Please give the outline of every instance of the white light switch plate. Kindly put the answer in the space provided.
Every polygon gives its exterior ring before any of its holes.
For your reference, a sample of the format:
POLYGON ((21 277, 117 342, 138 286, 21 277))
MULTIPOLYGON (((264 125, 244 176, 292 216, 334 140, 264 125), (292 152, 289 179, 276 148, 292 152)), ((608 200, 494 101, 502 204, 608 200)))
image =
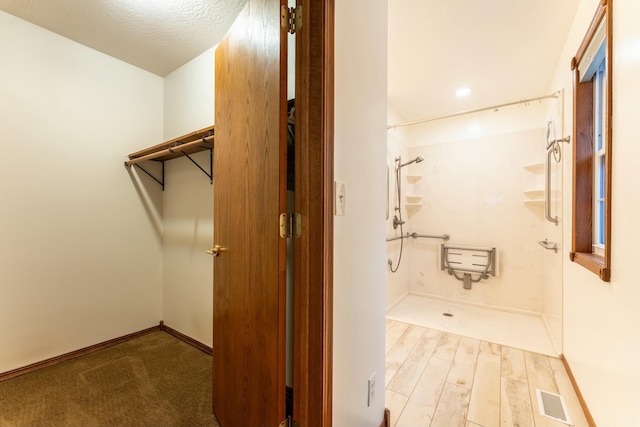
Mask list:
POLYGON ((342 216, 346 215, 346 184, 336 181, 334 190, 335 198, 335 216, 342 216))

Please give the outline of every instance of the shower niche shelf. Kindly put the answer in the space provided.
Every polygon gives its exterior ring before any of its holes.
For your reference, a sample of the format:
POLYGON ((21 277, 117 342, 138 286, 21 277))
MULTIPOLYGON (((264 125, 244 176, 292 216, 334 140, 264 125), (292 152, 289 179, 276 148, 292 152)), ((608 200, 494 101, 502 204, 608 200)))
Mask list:
POLYGON ((523 166, 523 186, 526 190, 523 190, 523 203, 528 206, 543 207, 545 202, 544 177, 544 172, 545 166, 543 162, 539 163, 528 164, 523 166))
POLYGON ((410 216, 422 207, 422 203, 406 203, 405 206, 407 212, 410 216))
POLYGON ((410 175, 406 175, 406 179, 409 184, 412 184, 418 181, 422 178, 422 175, 416 175, 408 174, 410 175))
POLYGON ((420 195, 408 195, 406 196, 405 197, 405 207, 409 213, 415 212, 418 209, 422 207, 422 196, 420 195))
POLYGON ((544 206, 544 191, 542 191, 542 196, 538 198, 537 194, 541 192, 538 190, 530 190, 524 192, 525 196, 525 197, 522 201, 525 205, 534 206, 544 206), (537 195, 534 197, 527 197, 528 192, 529 194, 534 193, 537 195))
POLYGON ((544 172, 544 166, 545 166, 543 162, 539 162, 539 163, 528 164, 523 166, 523 169, 528 172, 533 173, 531 174, 542 175, 544 172))

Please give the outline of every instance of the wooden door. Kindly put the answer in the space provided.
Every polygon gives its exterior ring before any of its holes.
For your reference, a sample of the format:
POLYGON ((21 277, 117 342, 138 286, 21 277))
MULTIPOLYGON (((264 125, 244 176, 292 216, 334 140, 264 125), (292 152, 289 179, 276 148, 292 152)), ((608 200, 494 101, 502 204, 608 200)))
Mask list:
POLYGON ((286 34, 280 27, 280 0, 248 0, 239 17, 216 50, 215 89, 214 210, 214 244, 224 247, 214 262, 213 352, 213 410, 222 427, 277 426, 285 417, 285 240, 279 237, 279 214, 286 210, 286 43, 286 34))

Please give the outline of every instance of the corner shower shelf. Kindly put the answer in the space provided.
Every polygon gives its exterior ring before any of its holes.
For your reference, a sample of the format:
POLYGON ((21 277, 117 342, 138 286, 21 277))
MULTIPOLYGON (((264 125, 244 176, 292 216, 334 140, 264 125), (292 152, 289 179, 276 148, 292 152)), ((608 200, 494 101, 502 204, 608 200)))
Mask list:
POLYGON ((545 202, 544 201, 545 194, 543 178, 544 170, 545 166, 544 163, 535 163, 531 164, 523 165, 525 184, 525 188, 530 188, 523 191, 523 203, 528 206, 543 207, 545 202))
POLYGON ((193 163, 209 178, 212 184, 213 155, 214 126, 210 126, 165 142, 128 155, 129 160, 125 162, 125 166, 136 166, 145 173, 161 185, 164 191, 164 163, 165 161, 185 156, 193 163), (146 161, 152 161, 161 162, 162 166, 161 174, 162 174, 161 180, 143 168, 140 164, 146 161), (193 159, 190 155, 206 150, 209 150, 209 173, 193 159))
POLYGON ((405 196, 406 200, 406 205, 417 205, 417 204, 421 205, 422 197, 421 195, 407 195, 405 196))
POLYGON ((545 202, 544 199, 524 199, 523 202, 526 205, 536 206, 543 207, 545 202))
POLYGON ((544 206, 544 190, 534 189, 536 190, 529 190, 523 191, 524 198, 522 202, 526 205, 540 206, 544 206))
POLYGON ((541 163, 536 163, 524 165, 523 169, 534 174, 543 174, 544 172, 544 163, 540 162, 541 163))
POLYGON ((408 183, 412 184, 416 182, 422 178, 422 175, 414 175, 408 174, 410 175, 406 175, 406 178, 408 183))

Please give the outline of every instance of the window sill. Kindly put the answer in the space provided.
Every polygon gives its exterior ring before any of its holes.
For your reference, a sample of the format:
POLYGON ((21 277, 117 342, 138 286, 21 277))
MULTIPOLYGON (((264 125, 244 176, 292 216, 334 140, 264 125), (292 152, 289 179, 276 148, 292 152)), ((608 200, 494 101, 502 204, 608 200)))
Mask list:
POLYGON ((592 247, 593 251, 592 251, 594 255, 599 256, 597 257, 603 258, 604 256, 605 250, 604 245, 597 244, 593 244, 592 247))
POLYGON ((584 267, 588 270, 599 276, 602 281, 609 282, 610 280, 610 268, 606 266, 604 257, 594 254, 590 253, 578 252, 570 252, 570 257, 571 261, 575 262, 580 265, 584 267))

